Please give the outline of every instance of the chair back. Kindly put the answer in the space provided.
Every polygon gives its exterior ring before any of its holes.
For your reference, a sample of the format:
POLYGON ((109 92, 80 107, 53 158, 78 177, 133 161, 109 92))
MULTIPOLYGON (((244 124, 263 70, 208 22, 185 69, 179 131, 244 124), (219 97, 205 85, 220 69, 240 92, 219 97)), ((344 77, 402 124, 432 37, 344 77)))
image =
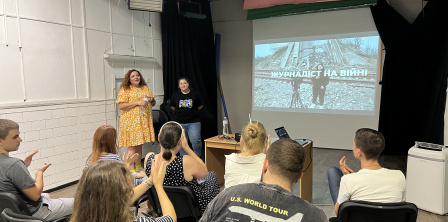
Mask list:
POLYGON ((168 121, 171 121, 172 119, 172 112, 173 110, 171 109, 170 100, 166 100, 168 101, 163 103, 160 105, 160 110, 164 112, 167 116, 168 117, 168 121))
POLYGON ((153 120, 153 125, 155 133, 155 137, 157 141, 158 137, 158 135, 162 126, 167 122, 168 122, 168 118, 166 114, 163 111, 159 110, 152 110, 153 120))
POLYGON ((1 193, 0 191, 0 212, 7 208, 11 209, 15 213, 27 215, 31 216, 32 215, 24 201, 17 195, 13 193, 9 192, 6 192, 2 191, 1 193))
POLYGON ((46 220, 37 218, 31 216, 20 214, 14 212, 10 209, 9 208, 6 208, 2 211, 1 215, 2 221, 5 222, 46 222, 46 220))
POLYGON ((338 213, 337 221, 340 222, 416 222, 417 219, 418 209, 415 204, 407 202, 387 203, 379 203, 363 201, 346 201, 341 204, 339 208, 338 213))
MULTIPOLYGON (((163 186, 164 189, 172 203, 174 207, 176 214, 177 218, 186 218, 193 217, 197 222, 201 216, 199 203, 198 199, 194 194, 191 188, 187 186, 163 186)), ((147 195, 149 198, 150 202, 153 206, 155 211, 160 215, 162 215, 162 211, 155 187, 153 187, 147 191, 147 195)))

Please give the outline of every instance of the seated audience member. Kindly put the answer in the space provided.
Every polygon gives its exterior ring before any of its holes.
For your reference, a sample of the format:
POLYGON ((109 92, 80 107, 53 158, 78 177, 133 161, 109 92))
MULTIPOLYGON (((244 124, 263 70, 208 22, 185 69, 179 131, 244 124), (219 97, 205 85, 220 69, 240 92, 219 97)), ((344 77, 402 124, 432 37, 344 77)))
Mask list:
POLYGON ((266 152, 268 141, 266 131, 263 125, 256 120, 245 125, 242 130, 240 143, 241 151, 240 153, 233 153, 226 156, 225 173, 224 177, 225 181, 225 188, 235 185, 245 183, 256 183, 260 182, 263 165, 264 160, 266 156, 266 152))
POLYGON ((149 177, 151 173, 151 160, 160 156, 162 156, 168 163, 166 176, 164 181, 164 185, 173 186, 188 186, 192 188, 199 201, 201 213, 204 211, 208 204, 219 192, 219 183, 215 172, 208 172, 208 171, 204 163, 190 148, 186 139, 184 131, 179 123, 170 121, 166 123, 161 127, 158 138, 160 145, 160 154, 148 153, 145 159, 146 165, 145 172, 149 177), (176 156, 182 145, 183 150, 188 154, 183 156, 176 156))
POLYGON ((340 161, 340 170, 336 167, 330 167, 327 172, 330 191, 335 207, 336 214, 338 213, 339 205, 348 200, 360 200, 372 202, 380 202, 384 203, 393 202, 400 202, 405 200, 405 178, 402 172, 398 170, 392 170, 380 167, 378 159, 385 146, 385 140, 382 134, 376 130, 365 128, 357 129, 353 143, 353 153, 356 159, 360 160, 361 164, 361 170, 355 172, 346 165, 346 157, 344 156, 340 161))
POLYGON ((274 142, 267 151, 266 158, 263 163, 262 176, 262 182, 258 183, 248 183, 233 186, 222 191, 208 206, 200 221, 204 222, 209 221, 288 221, 327 222, 328 220, 324 212, 306 201, 294 195, 292 191, 294 184, 298 182, 303 175, 302 171, 305 160, 305 151, 296 141, 289 139, 281 139, 274 142))
POLYGON ((117 133, 115 128, 109 125, 103 125, 98 128, 95 132, 93 137, 92 148, 92 152, 89 156, 86 162, 86 166, 90 165, 101 159, 107 159, 112 160, 123 161, 120 155, 119 157, 116 143, 117 139, 117 133))
MULTIPOLYGON (((136 153, 131 156, 133 157, 127 157, 125 153, 122 159, 118 154, 118 151, 116 143, 117 139, 117 132, 113 126, 107 125, 103 125, 98 128, 95 132, 93 137, 92 148, 92 152, 89 156, 86 162, 86 166, 90 165, 101 159, 106 159, 119 161, 124 162, 130 167, 140 156, 136 153)), ((146 176, 144 172, 137 172, 133 174, 136 178, 135 185, 137 185, 146 180, 146 176)))
POLYGON ((15 193, 23 199, 33 216, 47 220, 53 220, 71 214, 73 206, 73 198, 68 198, 50 199, 49 194, 43 193, 43 173, 52 164, 46 163, 37 170, 35 178, 32 178, 27 168, 31 163, 33 155, 37 153, 37 151, 26 157, 24 161, 9 156, 10 151, 11 152, 17 151, 22 140, 19 135, 19 125, 13 121, 5 119, 0 119, 0 191, 15 193))
POLYGON ((153 162, 154 167, 152 176, 141 184, 135 187, 133 187, 131 174, 129 168, 121 162, 110 160, 100 160, 85 169, 79 181, 75 199, 74 210, 69 222, 97 222, 101 221, 114 222, 131 222, 135 221, 142 222, 168 222, 177 221, 177 219, 174 208, 163 188, 163 181, 166 170, 166 162, 158 159, 153 162), (136 219, 130 209, 130 207, 134 201, 149 189, 153 184, 156 188, 164 216, 157 218, 138 217, 136 219))

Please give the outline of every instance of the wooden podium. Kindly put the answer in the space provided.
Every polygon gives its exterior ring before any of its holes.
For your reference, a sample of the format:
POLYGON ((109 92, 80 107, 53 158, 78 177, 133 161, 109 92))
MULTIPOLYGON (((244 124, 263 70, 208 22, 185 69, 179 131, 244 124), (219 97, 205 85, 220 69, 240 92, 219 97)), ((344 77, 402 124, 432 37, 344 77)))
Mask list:
MULTIPOLYGON (((205 140, 205 163, 209 171, 215 171, 217 175, 220 184, 224 184, 225 164, 225 155, 238 152, 241 149, 239 144, 234 139, 234 135, 232 134, 227 135, 233 139, 224 139, 220 139, 216 136, 205 140)), ((312 155, 312 141, 310 141, 303 145, 305 152, 306 157, 304 166, 303 170, 307 169, 300 181, 300 197, 305 200, 311 203, 312 199, 312 172, 313 170, 312 163, 310 164, 311 159, 312 155)))

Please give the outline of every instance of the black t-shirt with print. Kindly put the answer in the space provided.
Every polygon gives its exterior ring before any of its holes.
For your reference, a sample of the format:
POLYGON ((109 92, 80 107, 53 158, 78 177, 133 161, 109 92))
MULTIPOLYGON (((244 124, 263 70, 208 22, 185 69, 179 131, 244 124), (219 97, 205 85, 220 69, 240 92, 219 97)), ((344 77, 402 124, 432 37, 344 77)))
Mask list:
POLYGON ((202 106, 202 102, 200 97, 197 93, 192 90, 188 94, 184 94, 180 91, 176 91, 172 96, 170 100, 170 106, 175 108, 172 114, 173 120, 180 123, 187 123, 200 122, 200 119, 198 107, 202 106))

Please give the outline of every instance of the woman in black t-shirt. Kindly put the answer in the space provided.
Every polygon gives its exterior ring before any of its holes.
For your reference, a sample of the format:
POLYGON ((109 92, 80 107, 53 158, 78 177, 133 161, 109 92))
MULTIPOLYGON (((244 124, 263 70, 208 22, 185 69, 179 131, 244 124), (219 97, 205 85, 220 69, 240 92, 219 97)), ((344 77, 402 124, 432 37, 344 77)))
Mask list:
MULTIPOLYGON (((173 120, 181 124, 185 132, 186 136, 189 140, 191 142, 194 153, 199 157, 201 157, 202 144, 201 137, 201 125, 199 113, 203 106, 200 96, 195 92, 189 88, 189 80, 185 77, 181 77, 178 81, 178 86, 180 90, 175 92, 172 96, 170 100, 171 109, 173 110, 172 114, 173 120)), ((187 153, 181 148, 180 153, 182 156, 187 153)))

